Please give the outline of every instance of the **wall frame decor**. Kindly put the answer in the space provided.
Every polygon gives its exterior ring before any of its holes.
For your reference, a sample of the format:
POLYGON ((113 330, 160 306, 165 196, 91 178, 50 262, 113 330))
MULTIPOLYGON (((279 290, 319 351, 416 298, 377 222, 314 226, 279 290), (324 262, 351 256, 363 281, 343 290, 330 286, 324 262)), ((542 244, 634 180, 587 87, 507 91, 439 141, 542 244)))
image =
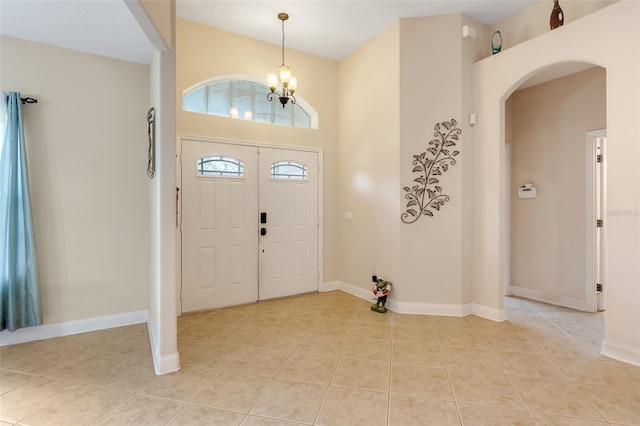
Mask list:
POLYGON ((412 181, 416 183, 410 187, 406 185, 403 189, 407 200, 406 211, 401 216, 401 221, 408 224, 414 223, 422 216, 434 217, 434 211, 439 211, 444 204, 449 201, 450 197, 443 193, 443 188, 440 183, 440 176, 449 170, 449 167, 456 164, 455 156, 459 155, 459 150, 454 150, 462 132, 457 126, 457 120, 452 120, 434 124, 434 138, 428 143, 428 147, 424 152, 414 155, 412 163, 414 173, 420 173, 418 177, 412 181))
POLYGON ((155 141, 156 137, 155 124, 155 108, 151 107, 147 112, 148 134, 148 155, 147 174, 150 179, 153 179, 155 175, 155 141))

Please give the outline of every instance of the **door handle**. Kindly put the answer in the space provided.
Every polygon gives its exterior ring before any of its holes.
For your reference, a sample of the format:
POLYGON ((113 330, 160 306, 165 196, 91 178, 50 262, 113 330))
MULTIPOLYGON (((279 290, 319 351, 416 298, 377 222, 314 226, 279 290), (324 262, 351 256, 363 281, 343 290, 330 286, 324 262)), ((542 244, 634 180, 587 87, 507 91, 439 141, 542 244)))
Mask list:
POLYGON ((262 235, 262 236, 266 235, 267 231, 266 228, 261 228, 260 231, 260 235, 262 235))

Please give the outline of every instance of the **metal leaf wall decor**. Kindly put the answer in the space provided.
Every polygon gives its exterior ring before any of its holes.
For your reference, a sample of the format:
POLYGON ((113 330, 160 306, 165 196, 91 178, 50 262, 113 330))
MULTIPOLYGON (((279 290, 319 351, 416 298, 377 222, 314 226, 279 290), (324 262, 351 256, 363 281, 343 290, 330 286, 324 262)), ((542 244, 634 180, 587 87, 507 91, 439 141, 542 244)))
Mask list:
POLYGON ((406 211, 401 216, 401 220, 405 223, 413 223, 423 216, 433 216, 435 211, 439 211, 444 204, 449 201, 450 197, 442 193, 443 189, 440 183, 440 176, 456 163, 455 157, 459 154, 459 150, 453 150, 459 140, 462 130, 458 128, 456 119, 434 124, 434 139, 428 143, 428 148, 423 152, 413 156, 413 173, 420 173, 419 177, 414 179, 415 184, 411 187, 405 186, 403 189, 407 200, 406 211))

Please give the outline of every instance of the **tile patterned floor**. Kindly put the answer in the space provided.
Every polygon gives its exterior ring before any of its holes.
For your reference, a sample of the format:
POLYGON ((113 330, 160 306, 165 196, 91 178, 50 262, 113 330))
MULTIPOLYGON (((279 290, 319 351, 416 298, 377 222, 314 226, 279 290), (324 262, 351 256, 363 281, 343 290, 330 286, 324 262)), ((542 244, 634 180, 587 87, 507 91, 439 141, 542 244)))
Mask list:
POLYGON ((588 314, 516 298, 505 299, 509 322, 496 323, 475 317, 456 318, 373 313, 367 302, 336 291, 182 316, 178 321, 182 371, 158 377, 153 374, 148 335, 144 324, 0 348, 0 425, 211 425, 276 426, 308 424, 323 425, 640 425, 640 369, 599 356, 604 319, 602 314, 588 314))

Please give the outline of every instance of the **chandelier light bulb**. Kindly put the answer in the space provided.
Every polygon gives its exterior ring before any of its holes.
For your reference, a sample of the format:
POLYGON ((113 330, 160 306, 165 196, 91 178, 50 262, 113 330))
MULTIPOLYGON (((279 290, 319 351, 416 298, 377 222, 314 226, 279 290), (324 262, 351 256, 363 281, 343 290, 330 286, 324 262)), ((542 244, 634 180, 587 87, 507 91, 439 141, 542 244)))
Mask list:
POLYGON ((268 87, 270 88, 272 92, 275 91, 276 88, 278 83, 278 78, 276 74, 274 73, 269 73, 267 76, 268 87))

